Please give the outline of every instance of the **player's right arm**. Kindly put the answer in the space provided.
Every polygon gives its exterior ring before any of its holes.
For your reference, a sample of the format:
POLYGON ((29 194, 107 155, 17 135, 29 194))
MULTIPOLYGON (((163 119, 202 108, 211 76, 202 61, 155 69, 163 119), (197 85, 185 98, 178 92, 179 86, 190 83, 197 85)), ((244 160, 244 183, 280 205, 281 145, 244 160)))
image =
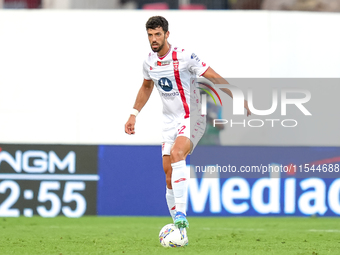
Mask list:
MULTIPOLYGON (((151 80, 144 79, 143 83, 137 95, 137 97, 133 108, 139 111, 139 113, 148 100, 150 96, 153 89, 154 84, 155 83, 151 80)), ((136 116, 132 114, 131 114, 128 120, 125 125, 125 132, 130 135, 135 133, 135 129, 134 129, 136 121, 136 116)))

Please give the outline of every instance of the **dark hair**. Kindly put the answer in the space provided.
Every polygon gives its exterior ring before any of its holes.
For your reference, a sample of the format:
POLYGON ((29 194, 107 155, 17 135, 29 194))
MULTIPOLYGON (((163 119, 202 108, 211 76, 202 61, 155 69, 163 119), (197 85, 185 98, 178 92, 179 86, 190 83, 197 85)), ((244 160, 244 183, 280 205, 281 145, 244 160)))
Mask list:
POLYGON ((160 27, 162 28, 165 33, 168 31, 168 22, 164 17, 160 16, 154 16, 149 18, 146 24, 146 29, 154 29, 160 27))

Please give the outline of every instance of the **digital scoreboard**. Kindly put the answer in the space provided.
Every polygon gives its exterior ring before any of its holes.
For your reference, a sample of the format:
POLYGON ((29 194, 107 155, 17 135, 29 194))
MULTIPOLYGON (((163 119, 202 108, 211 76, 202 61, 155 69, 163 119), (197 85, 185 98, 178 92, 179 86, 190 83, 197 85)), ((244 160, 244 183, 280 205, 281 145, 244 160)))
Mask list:
POLYGON ((0 217, 17 217, 22 215, 28 217, 35 215, 39 215, 43 217, 54 217, 59 215, 63 215, 67 217, 80 217, 84 215, 96 215, 97 195, 97 184, 99 177, 97 170, 98 146, 76 145, 33 145, 11 144, 0 144, 0 217))

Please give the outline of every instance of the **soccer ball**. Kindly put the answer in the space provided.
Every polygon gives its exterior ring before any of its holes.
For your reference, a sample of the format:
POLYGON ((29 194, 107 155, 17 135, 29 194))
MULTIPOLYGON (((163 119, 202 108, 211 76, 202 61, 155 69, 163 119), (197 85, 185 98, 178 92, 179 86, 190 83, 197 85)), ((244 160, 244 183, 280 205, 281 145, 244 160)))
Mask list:
POLYGON ((161 230, 159 234, 159 236, 160 244, 165 247, 182 247, 188 245, 188 239, 187 235, 186 230, 185 228, 181 230, 173 224, 166 224, 161 230))

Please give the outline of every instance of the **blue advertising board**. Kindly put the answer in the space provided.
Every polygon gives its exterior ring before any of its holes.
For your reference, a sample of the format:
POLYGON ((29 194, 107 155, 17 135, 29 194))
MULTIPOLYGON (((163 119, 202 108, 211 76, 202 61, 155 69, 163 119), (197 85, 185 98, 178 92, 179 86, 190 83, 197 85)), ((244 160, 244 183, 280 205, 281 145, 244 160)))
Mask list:
POLYGON ((336 147, 233 147, 201 146, 196 148, 191 158, 191 176, 189 188, 189 196, 188 215, 217 216, 237 215, 252 216, 273 215, 284 216, 306 216, 310 215, 331 216, 340 215, 340 174, 339 170, 340 160, 340 148, 336 147))
MULTIPOLYGON (((162 164, 161 146, 79 145, 17 145, 1 144, 0 149, 0 216, 11 217, 39 215, 43 217, 54 217, 62 214, 68 217, 80 217, 84 215, 104 215, 163 216, 169 216, 165 198, 166 184, 162 164)), ((312 215, 327 216, 340 216, 340 147, 232 147, 198 146, 187 162, 187 166, 190 173, 188 193, 188 215, 193 216, 308 216, 312 215)))
MULTIPOLYGON (((307 216, 311 215, 330 216, 340 216, 340 178, 333 178, 340 175, 336 167, 340 162, 340 148, 336 147, 221 147, 217 148, 209 147, 197 147, 191 158, 191 166, 187 166, 191 173, 188 200, 188 215, 195 216, 263 216, 267 215, 278 216, 307 216), (286 166, 297 165, 296 171, 285 172, 283 167, 281 175, 265 172, 256 178, 250 178, 244 173, 227 178, 211 178, 223 176, 219 173, 210 177, 211 173, 196 173, 194 164, 216 164, 216 160, 220 160, 218 153, 222 154, 227 162, 238 169, 242 166, 263 165, 270 166, 286 166), (304 167, 308 164, 309 172, 300 172, 299 165, 304 167), (333 170, 331 175, 321 171, 329 169, 331 163, 333 170), (315 170, 320 166, 319 171, 315 170)), ((165 216, 169 215, 165 199, 165 179, 162 167, 161 146, 112 146, 106 145, 98 147, 98 173, 100 177, 98 184, 97 211, 99 215, 136 215, 165 216)))
POLYGON ((98 181, 97 208, 98 215, 139 215, 144 216, 148 215, 152 216, 163 215, 167 215, 168 211, 165 198, 166 183, 162 166, 161 146, 113 146, 101 145, 98 149, 98 173, 101 179, 98 181))

